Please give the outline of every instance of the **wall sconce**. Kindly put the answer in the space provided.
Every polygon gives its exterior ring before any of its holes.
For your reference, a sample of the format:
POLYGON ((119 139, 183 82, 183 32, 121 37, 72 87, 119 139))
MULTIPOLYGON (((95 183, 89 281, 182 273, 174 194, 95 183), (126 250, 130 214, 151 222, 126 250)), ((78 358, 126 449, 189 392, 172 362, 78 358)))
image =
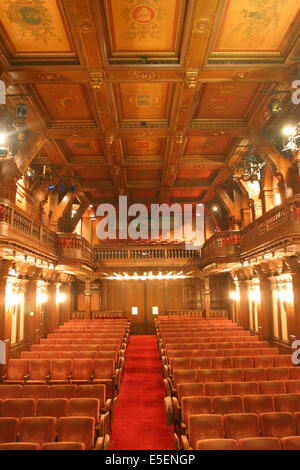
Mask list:
POLYGON ((21 303, 21 295, 15 292, 10 291, 10 292, 7 293, 6 298, 6 305, 9 306, 17 305, 21 303))
POLYGON ((237 301, 241 298, 240 297, 239 292, 235 291, 231 291, 229 295, 230 297, 230 299, 237 301))
POLYGON ((132 307, 132 315, 138 315, 138 307, 132 307))
POLYGON ((47 294, 40 292, 38 292, 36 298, 36 303, 38 304, 42 304, 46 302, 47 302, 48 298, 47 294))
POLYGON ((282 302, 286 302, 293 303, 293 293, 291 290, 285 289, 281 289, 283 290, 276 290, 275 293, 276 297, 280 299, 282 302))
POLYGON ((63 293, 58 292, 56 298, 57 303, 61 303, 65 301, 66 299, 66 295, 63 293))
POLYGON ((249 299, 252 301, 256 302, 260 302, 261 301, 261 297, 260 290, 257 286, 257 288, 249 290, 249 299))

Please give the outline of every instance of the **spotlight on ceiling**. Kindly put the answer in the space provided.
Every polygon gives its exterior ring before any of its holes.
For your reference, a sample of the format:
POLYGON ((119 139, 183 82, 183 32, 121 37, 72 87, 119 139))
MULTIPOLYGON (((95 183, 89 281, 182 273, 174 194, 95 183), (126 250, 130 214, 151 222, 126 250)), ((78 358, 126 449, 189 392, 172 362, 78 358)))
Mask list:
POLYGON ((218 212, 219 210, 219 209, 215 204, 213 207, 212 205, 212 209, 214 212, 218 212))
POLYGON ((53 184, 49 184, 48 186, 48 190, 51 191, 52 191, 56 188, 55 187, 53 184))
POLYGON ((281 113, 283 108, 282 103, 279 99, 272 99, 269 104, 269 108, 273 115, 277 115, 281 113))

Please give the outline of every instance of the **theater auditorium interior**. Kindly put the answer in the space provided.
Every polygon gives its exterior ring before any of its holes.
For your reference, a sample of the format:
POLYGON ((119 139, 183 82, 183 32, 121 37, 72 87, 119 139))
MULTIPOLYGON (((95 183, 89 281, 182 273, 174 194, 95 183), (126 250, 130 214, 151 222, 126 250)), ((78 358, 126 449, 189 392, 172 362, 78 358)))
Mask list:
POLYGON ((38 450, 167 451, 300 450, 300 0, 0 0, 0 450, 38 450))

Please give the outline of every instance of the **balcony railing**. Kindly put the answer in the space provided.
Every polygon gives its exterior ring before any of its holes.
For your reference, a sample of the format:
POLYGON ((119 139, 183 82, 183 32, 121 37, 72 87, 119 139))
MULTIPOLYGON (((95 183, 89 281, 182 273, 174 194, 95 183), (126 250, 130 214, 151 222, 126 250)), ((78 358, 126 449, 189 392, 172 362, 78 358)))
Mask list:
POLYGON ((224 258, 233 257, 238 257, 240 253, 240 231, 224 231, 223 232, 219 232, 213 235, 210 239, 205 242, 201 251, 201 264, 207 264, 213 261, 223 260, 224 258))
POLYGON ((18 241, 22 244, 29 242, 31 248, 35 248, 39 247, 48 250, 51 254, 55 253, 55 247, 56 233, 36 221, 20 208, 9 201, 2 198, 0 198, 0 237, 8 239, 15 242, 18 241), (31 239, 33 239, 33 245, 31 245, 31 239))
POLYGON ((60 256, 60 257, 74 260, 87 261, 93 263, 95 256, 94 252, 94 248, 82 237, 74 233, 57 233, 56 242, 56 247, 60 256))
POLYGON ((282 204, 275 207, 266 213, 244 228, 241 232, 241 253, 243 257, 252 251, 265 250, 272 245, 282 242, 288 243, 289 239, 293 239, 293 243, 298 237, 300 243, 300 195, 296 195, 288 199, 282 204))
POLYGON ((126 259, 135 260, 150 259, 155 260, 153 259, 184 258, 199 258, 199 250, 188 250, 176 248, 169 249, 165 248, 159 248, 155 249, 153 248, 149 249, 147 245, 143 248, 139 249, 112 249, 114 248, 107 249, 95 248, 95 260, 101 260, 126 259))

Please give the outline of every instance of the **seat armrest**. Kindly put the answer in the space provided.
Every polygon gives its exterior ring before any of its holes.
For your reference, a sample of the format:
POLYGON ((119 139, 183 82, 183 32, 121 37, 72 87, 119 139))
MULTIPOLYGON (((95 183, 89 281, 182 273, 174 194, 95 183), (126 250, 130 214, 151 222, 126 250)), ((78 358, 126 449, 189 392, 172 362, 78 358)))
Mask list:
POLYGON ((3 381, 7 379, 7 374, 6 374, 2 376, 1 377, 1 381, 3 381))
POLYGON ((181 438, 181 442, 183 450, 190 450, 189 442, 186 436, 182 435, 181 438))
POLYGON ((172 397, 172 404, 174 419, 177 423, 180 419, 181 412, 181 408, 180 406, 177 398, 176 397, 172 397))
POLYGON ((112 406, 112 399, 107 399, 105 403, 104 410, 106 412, 110 411, 112 406))
POLYGON ((109 430, 109 412, 105 412, 107 413, 101 415, 99 421, 99 436, 105 436, 105 435, 109 430))
POLYGON ((25 375, 24 376, 24 380, 28 380, 29 378, 29 373, 25 375))
POLYGON ((99 437, 96 442, 96 444, 94 448, 94 450, 108 450, 110 438, 108 434, 107 434, 103 437, 99 437))

